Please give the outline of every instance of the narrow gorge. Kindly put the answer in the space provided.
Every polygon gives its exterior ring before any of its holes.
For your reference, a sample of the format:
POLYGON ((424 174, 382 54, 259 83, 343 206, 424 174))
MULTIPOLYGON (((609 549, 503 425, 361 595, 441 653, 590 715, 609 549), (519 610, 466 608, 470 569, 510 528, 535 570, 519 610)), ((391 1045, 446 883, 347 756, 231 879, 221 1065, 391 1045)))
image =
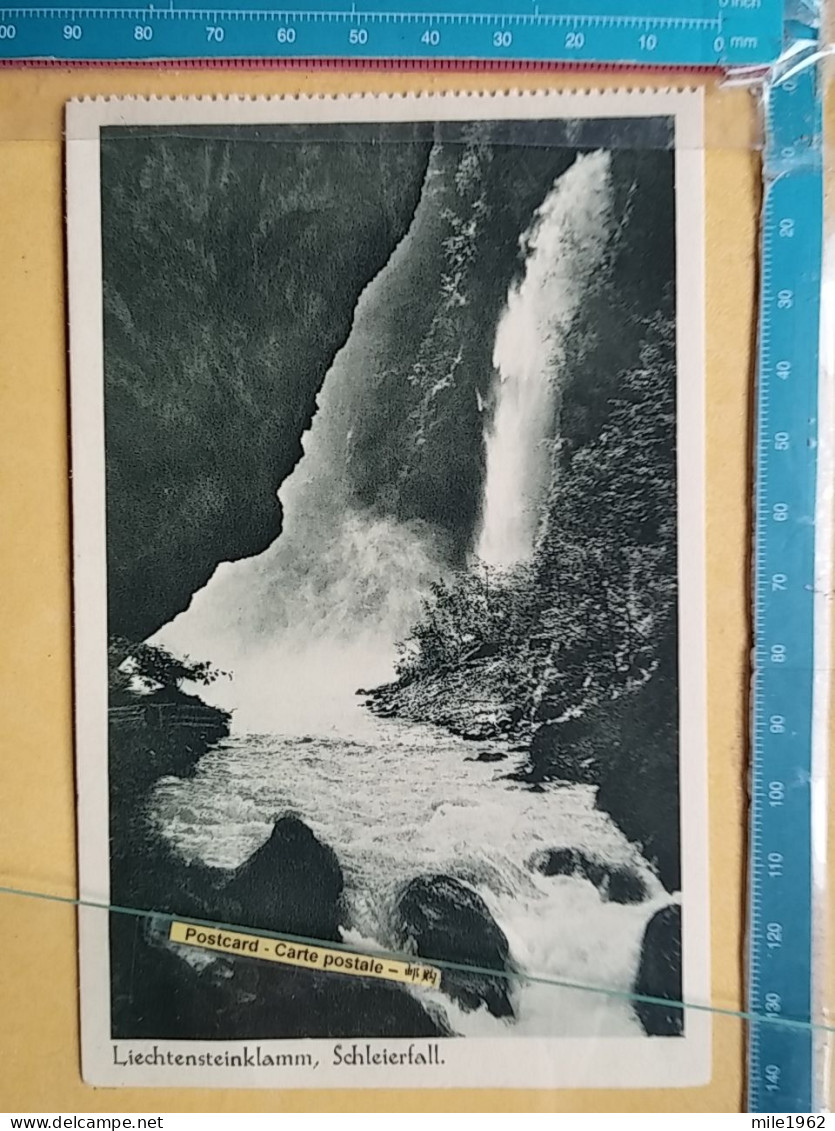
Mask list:
MULTIPOLYGON (((660 1030, 627 1000, 640 978, 646 925, 666 915, 679 884, 676 621, 674 189, 670 148, 603 148, 601 121, 541 123, 526 145, 506 122, 339 128, 323 143, 299 126, 293 140, 188 138, 189 174, 165 138, 113 144, 109 216, 134 175, 151 199, 175 193, 192 249, 170 283, 199 288, 193 322, 181 333, 158 299, 149 306, 164 327, 152 351, 132 312, 141 301, 141 238, 156 238, 149 213, 133 241, 138 277, 106 292, 111 348, 107 361, 111 633, 211 666, 218 678, 186 690, 228 717, 228 735, 208 742, 187 772, 171 769, 145 784, 131 843, 171 879, 154 907, 336 941, 479 966, 481 974, 447 971, 438 992, 373 987, 364 1001, 345 978, 328 1013, 325 984, 229 958, 203 965, 163 943, 159 926, 139 946, 154 986, 180 978, 189 1002, 166 1023, 221 1036, 269 1034, 268 1003, 284 1002, 286 1036, 303 1023, 286 1003, 307 993, 316 1034, 633 1035, 660 1030), (124 432, 125 399, 141 400, 155 424, 139 449, 124 432), (635 794, 650 773, 669 812, 649 816, 635 794), (212 282, 240 270, 238 299, 222 310, 212 282), (202 992, 227 1002, 227 1030, 215 1032, 202 992), (249 217, 238 214, 244 186, 253 189, 249 217), (157 365, 150 396, 138 370, 157 365), (264 1006, 246 1009, 257 982, 264 1006), (608 988, 610 996, 565 985, 608 988)), ((146 1035, 140 1009, 117 974, 117 1025, 129 1035, 146 1035)), ((671 921, 659 946, 670 954, 678 930, 671 921)), ((116 218, 104 249, 125 243, 116 218)))

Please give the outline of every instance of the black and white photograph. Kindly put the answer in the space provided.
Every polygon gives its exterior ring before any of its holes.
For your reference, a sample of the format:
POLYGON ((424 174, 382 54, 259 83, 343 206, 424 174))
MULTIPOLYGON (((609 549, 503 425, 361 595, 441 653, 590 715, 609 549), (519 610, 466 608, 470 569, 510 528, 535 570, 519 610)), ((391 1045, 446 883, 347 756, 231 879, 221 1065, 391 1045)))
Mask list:
POLYGON ((83 1065, 87 1082, 108 1085, 635 1087, 705 1084, 710 1074, 710 1036, 709 1005, 709 954, 704 586, 704 198, 700 91, 577 92, 266 99, 84 99, 66 108, 75 571, 76 718, 81 898, 80 946, 83 1065), (287 940, 292 951, 332 948, 354 958, 336 973, 172 940, 171 919, 287 940), (363 975, 360 960, 382 956, 441 971, 432 985, 363 975))

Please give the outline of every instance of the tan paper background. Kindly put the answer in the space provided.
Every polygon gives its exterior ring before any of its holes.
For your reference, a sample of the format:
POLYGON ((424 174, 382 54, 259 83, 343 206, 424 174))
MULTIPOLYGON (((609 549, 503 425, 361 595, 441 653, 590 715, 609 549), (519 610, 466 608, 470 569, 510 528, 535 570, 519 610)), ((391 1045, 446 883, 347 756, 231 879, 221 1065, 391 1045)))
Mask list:
MULTIPOLYGON (((71 672, 70 537, 63 208, 62 113, 66 99, 86 94, 261 94, 378 91, 682 85, 682 76, 411 73, 375 72, 78 70, 0 69, 0 504, 2 516, 0 563, 0 705, 3 723, 0 762, 0 884, 72 897, 76 892, 71 672)), ((750 410, 757 274, 756 239, 760 189, 754 104, 745 90, 717 91, 713 79, 690 79, 707 85, 707 529, 712 1006, 733 1010, 741 1007, 747 743, 750 410)), ((71 905, 0 894, 0 1110, 69 1112, 262 1111, 742 1111, 745 1023, 719 1014, 714 1018, 713 1081, 708 1087, 649 1091, 371 1090, 292 1091, 93 1089, 82 1084, 79 1073, 75 912, 71 905)))

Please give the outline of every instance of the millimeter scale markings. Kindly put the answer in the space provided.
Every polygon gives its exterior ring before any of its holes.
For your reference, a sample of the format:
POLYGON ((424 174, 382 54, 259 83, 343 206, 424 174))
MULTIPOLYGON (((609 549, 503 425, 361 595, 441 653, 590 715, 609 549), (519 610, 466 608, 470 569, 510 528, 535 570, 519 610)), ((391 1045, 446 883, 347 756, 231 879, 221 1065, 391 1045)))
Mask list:
POLYGON ((89 60, 240 59, 453 59, 695 66, 765 65, 779 56, 782 44, 782 0, 635 0, 632 11, 616 0, 569 0, 563 5, 543 0, 493 0, 486 10, 459 0, 452 11, 440 9, 436 0, 424 10, 417 1, 404 10, 372 1, 350 6, 315 2, 306 7, 195 7, 175 2, 126 7, 113 3, 80 7, 55 7, 45 4, 0 7, 0 59, 89 60))
MULTIPOLYGON (((812 1020, 812 753, 818 361, 822 196, 819 96, 813 67, 769 89, 759 354, 756 511, 749 927, 749 1010, 760 1019, 749 1027, 749 1110, 756 1112, 808 1112, 813 1110, 814 1041, 810 1030, 775 1023, 812 1020)), ((458 60, 665 66, 757 66, 775 63, 783 48, 783 0, 644 0, 625 10, 628 0, 492 0, 489 9, 457 0, 454 11, 437 11, 438 0, 424 9, 414 0, 406 10, 367 0, 362 5, 316 1, 305 7, 194 7, 176 3, 127 7, 105 0, 99 6, 0 5, 0 60, 88 61, 243 60, 458 60)))
POLYGON ((815 1110, 815 1044, 810 1024, 814 1018, 812 798, 813 784, 813 700, 815 652, 815 525, 817 496, 818 360, 822 227, 822 182, 820 104, 814 65, 769 86, 762 247, 757 410, 754 582, 754 668, 752 687, 751 821, 749 863, 749 1012, 757 1018, 748 1028, 749 1064, 748 1111, 768 1113, 808 1113, 815 1110), (802 1022, 807 1028, 780 1023, 802 1022))

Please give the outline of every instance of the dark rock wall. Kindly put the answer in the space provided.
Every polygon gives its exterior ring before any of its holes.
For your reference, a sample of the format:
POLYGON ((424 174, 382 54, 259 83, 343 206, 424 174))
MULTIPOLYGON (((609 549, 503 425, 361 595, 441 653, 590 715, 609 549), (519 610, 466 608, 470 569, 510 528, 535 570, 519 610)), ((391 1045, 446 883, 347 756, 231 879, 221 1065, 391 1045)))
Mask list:
POLYGON ((381 136, 382 127, 364 127, 363 145, 345 141, 344 128, 334 127, 326 137, 299 126, 281 133, 236 129, 231 136, 161 128, 107 129, 102 142, 102 182, 109 589, 109 630, 135 640, 146 638, 184 608, 220 562, 261 552, 281 530, 281 514, 275 491, 302 455, 300 439, 315 410, 315 397, 331 361, 348 336, 358 295, 386 262, 408 228, 420 195, 432 140, 406 125, 381 136))

